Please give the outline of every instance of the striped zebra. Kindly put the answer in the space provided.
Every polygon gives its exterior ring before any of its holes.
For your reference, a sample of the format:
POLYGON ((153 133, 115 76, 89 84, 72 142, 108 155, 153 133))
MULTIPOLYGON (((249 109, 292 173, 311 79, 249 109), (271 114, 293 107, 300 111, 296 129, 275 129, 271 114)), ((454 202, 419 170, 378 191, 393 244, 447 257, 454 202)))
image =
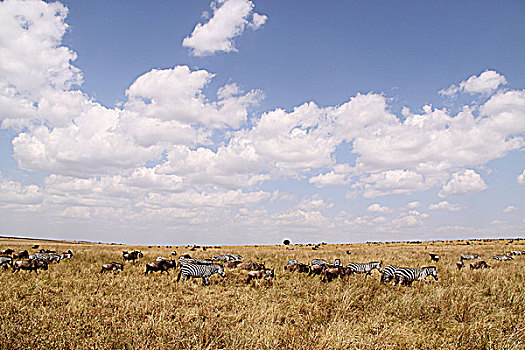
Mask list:
POLYGON ((312 266, 319 265, 328 265, 328 262, 324 260, 320 259, 315 259, 313 260, 312 260, 311 264, 312 266))
POLYGON ((375 269, 377 269, 380 273, 382 272, 381 268, 382 262, 370 262, 368 263, 350 263, 347 265, 347 269, 348 267, 350 273, 356 273, 360 274, 364 273, 367 275, 371 275, 371 272, 375 269))
POLYGON ((298 261, 294 259, 290 259, 287 261, 287 265, 294 265, 298 264, 298 261))
POLYGON ((53 261, 57 261, 55 262, 59 263, 61 259, 61 255, 52 252, 46 253, 38 252, 31 255, 29 256, 29 260, 36 260, 45 261, 46 263, 50 263, 53 261))
POLYGON ((387 265, 381 272, 381 283, 387 283, 393 280, 394 279, 396 270, 400 268, 399 267, 391 265, 387 265))
POLYGON ((0 266, 4 267, 4 269, 7 269, 9 267, 13 268, 13 259, 10 257, 6 257, 2 256, 1 258, 0 256, 0 266))
POLYGON ((222 265, 217 264, 205 265, 200 265, 194 264, 188 263, 190 264, 184 264, 181 268, 177 277, 177 282, 180 280, 181 276, 183 281, 189 277, 202 278, 202 285, 209 285, 209 279, 211 275, 217 273, 224 278, 225 277, 225 273, 222 265))
POLYGON ((460 260, 465 260, 480 259, 480 256, 476 254, 472 255, 467 255, 463 254, 460 256, 460 260))
POLYGON ((423 281, 426 283, 430 283, 425 279, 429 276, 433 276, 436 281, 438 280, 437 269, 433 265, 429 267, 415 268, 402 267, 398 267, 394 272, 395 278, 394 285, 400 284, 403 285, 411 285, 415 281, 423 281))
POLYGON ((342 267, 342 264, 340 259, 336 259, 332 262, 331 266, 337 266, 342 267))
POLYGON ((210 265, 215 263, 212 260, 208 259, 188 258, 184 257, 180 257, 178 260, 178 266, 180 267, 186 264, 205 265, 210 265))
POLYGON ((514 258, 510 256, 499 255, 495 255, 494 254, 493 259, 498 260, 505 261, 514 260, 514 258))

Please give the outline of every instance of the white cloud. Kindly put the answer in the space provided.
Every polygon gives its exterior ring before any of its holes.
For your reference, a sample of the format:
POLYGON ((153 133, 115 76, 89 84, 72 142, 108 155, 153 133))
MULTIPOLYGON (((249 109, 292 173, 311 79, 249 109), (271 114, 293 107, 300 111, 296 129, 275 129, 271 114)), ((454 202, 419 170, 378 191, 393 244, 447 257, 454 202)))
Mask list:
POLYGON ((439 193, 439 197, 470 195, 478 192, 483 190, 487 188, 487 186, 481 177, 478 173, 471 169, 467 169, 453 174, 449 182, 443 186, 441 191, 439 193))
POLYGON ((429 205, 428 209, 431 210, 439 210, 454 211, 459 211, 461 210, 461 206, 458 204, 452 204, 447 201, 441 201, 441 202, 429 205))
POLYGON ((506 207, 503 211, 503 213, 507 213, 512 212, 518 210, 518 208, 512 205, 510 205, 506 207))
POLYGON ((422 203, 418 201, 415 201, 411 202, 407 204, 407 208, 412 209, 414 209, 421 206, 422 204, 422 203))
POLYGON ((506 80, 504 76, 496 72, 491 70, 487 70, 478 76, 472 76, 468 79, 460 83, 459 86, 453 85, 446 89, 440 91, 439 93, 444 96, 453 97, 460 92, 464 92, 472 94, 476 93, 481 94, 489 95, 494 91, 501 85, 506 85, 506 80))
POLYGON ((10 207, 11 208, 23 208, 29 206, 33 206, 42 203, 44 197, 40 188, 35 185, 27 185, 25 186, 20 183, 3 177, 0 172, 0 208, 10 207))
POLYGON ((367 211, 371 212, 382 213, 388 213, 392 211, 390 208, 379 205, 381 204, 376 203, 368 206, 367 211))
POLYGON ((525 187, 525 169, 519 176, 518 174, 517 180, 518 184, 523 187, 525 187))
POLYGON ((248 0, 219 0, 212 3, 213 15, 206 24, 198 23, 189 37, 184 38, 182 45, 191 49, 191 52, 196 56, 205 56, 214 54, 217 52, 227 52, 238 51, 235 47, 234 39, 242 34, 247 26, 255 31, 260 28, 267 20, 267 16, 253 12, 254 4, 248 0))

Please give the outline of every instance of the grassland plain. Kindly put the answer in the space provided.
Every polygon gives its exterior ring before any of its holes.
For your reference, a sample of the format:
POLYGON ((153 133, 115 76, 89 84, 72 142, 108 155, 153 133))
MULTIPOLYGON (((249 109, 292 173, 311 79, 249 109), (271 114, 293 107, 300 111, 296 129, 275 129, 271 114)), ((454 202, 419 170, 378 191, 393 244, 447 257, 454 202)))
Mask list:
POLYGON ((219 249, 192 252, 186 247, 156 247, 111 245, 73 242, 35 241, 12 239, 0 239, 0 249, 30 250, 34 244, 58 251, 73 250, 73 260, 51 265, 49 270, 37 273, 0 271, 1 286, 0 293, 0 348, 5 349, 437 349, 525 349, 525 257, 518 257, 513 261, 494 261, 491 256, 511 250, 525 250, 525 241, 516 240, 511 243, 506 240, 442 242, 322 245, 316 252, 307 246, 286 250, 284 246, 225 246, 219 249), (441 258, 437 264, 440 281, 429 284, 417 283, 410 287, 381 285, 377 271, 372 277, 356 276, 323 284, 319 278, 284 271, 283 266, 290 257, 306 263, 315 258, 331 259, 340 258, 345 265, 350 262, 382 261, 386 264, 417 267, 431 264, 428 253, 437 253, 441 258), (212 275, 210 287, 203 287, 200 280, 175 283, 176 273, 144 275, 144 265, 159 256, 168 256, 174 249, 180 254, 189 253, 196 257, 208 257, 221 253, 239 253, 248 261, 258 261, 276 269, 276 278, 269 286, 260 281, 246 286, 246 272, 226 268, 226 278, 212 275), (140 249, 146 255, 137 263, 125 263, 124 272, 99 274, 102 264, 113 261, 122 262, 122 250, 140 249), (455 265, 461 253, 478 254, 493 267, 486 270, 457 269, 455 265))

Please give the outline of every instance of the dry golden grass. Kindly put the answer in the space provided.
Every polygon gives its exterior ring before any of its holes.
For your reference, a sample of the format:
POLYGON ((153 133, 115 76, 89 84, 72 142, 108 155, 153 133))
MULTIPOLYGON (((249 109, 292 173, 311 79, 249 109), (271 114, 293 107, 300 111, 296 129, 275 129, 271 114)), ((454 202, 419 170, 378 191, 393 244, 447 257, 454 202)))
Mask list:
POLYGON ((525 241, 518 241, 506 246, 507 241, 445 243, 441 242, 337 245, 325 245, 315 252, 309 247, 297 247, 289 252, 282 246, 243 246, 191 252, 181 247, 166 248, 2 239, 0 248, 29 249, 37 242, 41 247, 63 251, 70 249, 74 252, 73 260, 51 265, 49 270, 37 273, 0 271, 1 291, 0 347, 6 349, 434 349, 523 349, 525 345, 525 293, 524 289, 525 257, 516 257, 515 261, 501 262, 491 259, 494 254, 510 250, 525 250, 525 241), (322 283, 319 278, 285 272, 282 268, 290 257, 306 263, 315 258, 332 259, 339 258, 345 263, 383 260, 384 265, 417 266, 431 265, 428 256, 430 252, 441 255, 441 260, 437 264, 440 281, 430 284, 416 283, 411 287, 380 285, 378 272, 374 271, 373 277, 351 276, 347 280, 322 283), (153 261, 157 256, 168 256, 172 250, 198 257, 208 257, 221 253, 238 253, 248 260, 264 262, 267 266, 276 268, 277 277, 270 286, 259 280, 253 285, 245 285, 246 272, 226 269, 226 279, 213 275, 209 287, 201 287, 201 279, 175 283, 176 273, 143 276, 145 262, 153 261), (121 262, 122 250, 141 249, 146 256, 135 264, 125 263, 124 272, 99 275, 101 264, 113 261, 121 262), (491 265, 492 269, 471 271, 467 268, 458 272, 455 265, 461 253, 477 253, 491 265), (346 256, 345 250, 352 250, 352 256, 346 256))

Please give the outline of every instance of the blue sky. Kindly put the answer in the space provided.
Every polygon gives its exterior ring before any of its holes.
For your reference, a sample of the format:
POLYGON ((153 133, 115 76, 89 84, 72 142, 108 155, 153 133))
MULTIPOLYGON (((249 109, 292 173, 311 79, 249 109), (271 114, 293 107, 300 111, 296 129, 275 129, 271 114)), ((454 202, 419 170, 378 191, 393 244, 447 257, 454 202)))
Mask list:
POLYGON ((520 1, 439 1, 222 1, 90 2, 66 1, 58 3, 7 1, 0 3, 0 91, 0 212, 1 234, 133 243, 280 243, 285 236, 295 242, 355 242, 371 240, 436 239, 475 237, 523 236, 525 229, 525 158, 523 153, 525 124, 525 5, 520 1))

